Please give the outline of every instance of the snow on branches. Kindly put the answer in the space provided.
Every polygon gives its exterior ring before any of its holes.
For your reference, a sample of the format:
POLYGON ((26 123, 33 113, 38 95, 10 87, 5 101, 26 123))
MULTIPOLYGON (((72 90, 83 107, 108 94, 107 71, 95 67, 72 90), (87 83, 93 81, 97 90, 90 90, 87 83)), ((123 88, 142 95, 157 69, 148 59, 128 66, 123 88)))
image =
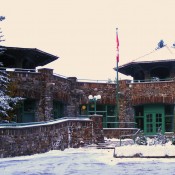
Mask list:
MULTIPOLYGON (((0 69, 0 116, 2 120, 3 118, 8 116, 8 112, 13 110, 13 108, 18 102, 23 100, 23 98, 19 97, 11 97, 7 94, 9 93, 8 90, 8 85, 10 82, 9 76, 6 71, 7 70, 0 69)), ((0 66, 2 66, 2 63, 0 63, 0 66)))
MULTIPOLYGON (((1 68, 0 71, 0 116, 1 120, 2 120, 8 116, 9 111, 12 111, 14 106, 17 105, 18 102, 23 100, 23 98, 19 97, 13 97, 9 96, 8 87, 8 86, 10 82, 9 76, 5 69, 1 68)), ((5 50, 4 49, 1 45, 0 47, 0 54, 3 54, 5 50)), ((3 21, 5 18, 6 17, 0 16, 0 21, 3 21)), ((0 35, 0 41, 0 42, 5 41, 1 39, 3 36, 4 35, 0 35)), ((3 65, 3 63, 0 63, 0 67, 4 66, 3 65)), ((0 33, 2 33, 1 30, 0 33)))

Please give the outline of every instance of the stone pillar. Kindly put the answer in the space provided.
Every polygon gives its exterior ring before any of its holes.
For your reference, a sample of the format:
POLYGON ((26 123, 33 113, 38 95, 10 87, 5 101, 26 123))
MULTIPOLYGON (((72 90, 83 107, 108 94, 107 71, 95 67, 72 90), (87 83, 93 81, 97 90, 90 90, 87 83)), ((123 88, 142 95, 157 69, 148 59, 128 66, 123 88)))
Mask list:
POLYGON ((76 90, 77 78, 75 77, 68 77, 68 80, 72 81, 71 82, 71 98, 70 103, 67 107, 67 113, 68 117, 77 117, 79 113, 78 114, 79 110, 79 103, 78 103, 76 90))
POLYGON ((119 126, 121 128, 127 128, 134 127, 128 122, 134 122, 134 112, 133 108, 131 104, 132 88, 132 86, 129 86, 129 84, 127 80, 122 80, 124 81, 120 81, 120 86, 119 103, 119 122, 123 122, 124 123, 120 123, 119 126))
POLYGON ((103 128, 102 121, 102 117, 104 116, 100 115, 96 114, 98 115, 90 115, 90 117, 89 117, 93 122, 93 139, 94 143, 104 142, 103 128))
POLYGON ((41 121, 47 121, 53 119, 53 86, 56 84, 54 84, 52 79, 53 75, 53 69, 42 68, 44 69, 39 69, 38 71, 40 74, 41 94, 41 96, 39 100, 38 113, 38 120, 41 121))

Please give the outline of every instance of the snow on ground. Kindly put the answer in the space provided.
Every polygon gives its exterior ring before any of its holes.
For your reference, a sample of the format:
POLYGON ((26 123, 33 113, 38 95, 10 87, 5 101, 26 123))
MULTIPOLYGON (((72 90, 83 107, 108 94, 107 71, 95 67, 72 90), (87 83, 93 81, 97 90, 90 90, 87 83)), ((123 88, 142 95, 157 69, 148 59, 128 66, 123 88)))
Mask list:
POLYGON ((117 175, 115 174, 122 175, 145 175, 149 174, 154 175, 160 174, 158 175, 171 175, 175 174, 175 159, 166 159, 168 158, 160 159, 133 158, 113 158, 113 149, 103 149, 87 148, 83 148, 75 149, 71 148, 64 151, 51 151, 47 153, 42 154, 38 154, 30 156, 24 156, 12 158, 0 158, 0 174, 3 175, 110 175, 117 175))
POLYGON ((175 146, 171 144, 171 142, 166 143, 168 144, 162 145, 150 145, 152 146, 148 145, 144 146, 145 145, 129 145, 118 147, 116 147, 116 152, 117 156, 133 156, 137 154, 140 154, 144 156, 150 156, 148 157, 155 156, 175 156, 175 146))

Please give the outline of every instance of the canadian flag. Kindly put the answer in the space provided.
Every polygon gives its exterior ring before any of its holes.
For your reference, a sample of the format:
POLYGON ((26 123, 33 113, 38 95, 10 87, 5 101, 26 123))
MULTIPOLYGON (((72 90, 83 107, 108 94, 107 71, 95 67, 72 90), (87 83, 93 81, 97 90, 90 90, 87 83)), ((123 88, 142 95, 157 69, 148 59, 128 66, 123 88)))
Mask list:
POLYGON ((117 50, 116 57, 116 61, 119 62, 119 42, 118 33, 118 29, 116 29, 116 52, 117 50))

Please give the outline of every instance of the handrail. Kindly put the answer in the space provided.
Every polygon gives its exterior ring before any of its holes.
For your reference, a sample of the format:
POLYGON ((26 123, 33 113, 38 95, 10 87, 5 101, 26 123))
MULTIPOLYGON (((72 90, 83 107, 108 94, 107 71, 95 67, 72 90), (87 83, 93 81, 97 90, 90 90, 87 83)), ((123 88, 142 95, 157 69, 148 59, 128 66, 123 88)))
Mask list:
POLYGON ((103 83, 107 84, 105 83, 111 84, 115 84, 116 82, 115 81, 103 80, 99 80, 85 79, 77 79, 78 82, 82 82, 93 83, 103 83))
MULTIPOLYGON (((103 122, 103 124, 115 124, 118 126, 114 128, 136 128, 137 124, 136 122, 118 122, 106 121, 108 122, 103 122), (122 126, 120 126, 121 123, 122 126)), ((110 128, 108 127, 103 127, 106 128, 110 128)))
POLYGON ((32 72, 37 73, 36 69, 31 69, 17 68, 12 68, 4 67, 0 67, 0 70, 6 70, 8 72, 27 72, 30 73, 28 72, 32 73, 30 72, 34 73, 32 72))
POLYGON ((149 79, 137 80, 131 80, 130 82, 131 84, 136 83, 149 83, 147 82, 154 83, 158 82, 156 83, 161 82, 174 81, 175 81, 175 78, 169 78, 161 79, 157 77, 153 77, 149 79))
POLYGON ((141 131, 139 128, 134 134, 122 135, 120 137, 120 147, 121 145, 121 139, 124 137, 132 137, 132 138, 134 141, 135 143, 135 138, 141 131))
POLYGON ((0 128, 1 126, 8 127, 13 126, 11 127, 25 126, 36 125, 45 124, 49 123, 48 124, 52 122, 55 122, 63 120, 85 120, 88 118, 74 117, 63 117, 61 118, 47 121, 35 122, 21 123, 12 122, 10 123, 0 123, 0 128))

